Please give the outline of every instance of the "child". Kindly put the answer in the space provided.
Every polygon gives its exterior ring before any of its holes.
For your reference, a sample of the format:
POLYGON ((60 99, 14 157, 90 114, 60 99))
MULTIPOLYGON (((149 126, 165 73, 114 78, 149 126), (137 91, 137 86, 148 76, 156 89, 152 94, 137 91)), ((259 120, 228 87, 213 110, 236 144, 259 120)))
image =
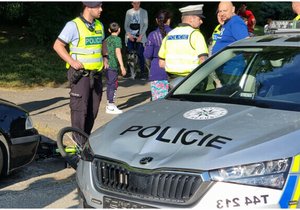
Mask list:
POLYGON ((169 88, 168 76, 164 69, 160 68, 159 65, 158 51, 159 51, 162 41, 162 40, 171 29, 170 27, 171 15, 168 11, 164 10, 160 10, 156 17, 156 22, 158 26, 157 29, 151 32, 148 37, 145 48, 144 55, 148 62, 151 62, 150 69, 149 79, 151 86, 151 92, 152 98, 151 96, 152 101, 157 100, 163 98, 167 95, 169 88))
POLYGON ((107 97, 108 103, 106 107, 106 113, 111 114, 121 114, 122 110, 118 109, 115 103, 116 92, 118 87, 118 71, 120 66, 121 72, 121 73, 124 77, 126 74, 126 70, 123 63, 122 54, 121 52, 122 46, 121 38, 119 37, 118 36, 120 32, 120 27, 118 23, 114 22, 112 22, 109 26, 109 33, 111 34, 105 41, 105 45, 107 46, 108 56, 108 61, 109 67, 106 71, 107 87, 107 97))

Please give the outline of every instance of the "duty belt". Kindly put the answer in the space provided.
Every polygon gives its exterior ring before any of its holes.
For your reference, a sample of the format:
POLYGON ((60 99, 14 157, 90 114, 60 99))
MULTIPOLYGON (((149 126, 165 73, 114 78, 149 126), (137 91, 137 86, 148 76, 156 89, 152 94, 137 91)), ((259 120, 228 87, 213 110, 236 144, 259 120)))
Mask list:
POLYGON ((94 75, 98 73, 101 73, 96 70, 92 70, 82 69, 84 70, 80 70, 82 71, 82 75, 86 77, 87 77, 91 74, 95 74, 94 75))

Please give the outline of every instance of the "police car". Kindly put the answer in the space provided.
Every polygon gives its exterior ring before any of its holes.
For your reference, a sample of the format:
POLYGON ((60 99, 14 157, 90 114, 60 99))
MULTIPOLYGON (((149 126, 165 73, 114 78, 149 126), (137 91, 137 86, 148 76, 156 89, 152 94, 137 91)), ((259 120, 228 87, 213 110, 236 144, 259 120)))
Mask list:
POLYGON ((292 208, 299 207, 300 185, 300 34, 273 34, 255 37, 236 42, 212 57, 196 69, 169 93, 165 99, 148 103, 120 115, 93 133, 84 148, 77 169, 77 181, 82 207, 109 208, 179 208, 227 209, 232 208, 292 208), (211 76, 214 72, 222 82, 222 87, 216 88, 211 76))

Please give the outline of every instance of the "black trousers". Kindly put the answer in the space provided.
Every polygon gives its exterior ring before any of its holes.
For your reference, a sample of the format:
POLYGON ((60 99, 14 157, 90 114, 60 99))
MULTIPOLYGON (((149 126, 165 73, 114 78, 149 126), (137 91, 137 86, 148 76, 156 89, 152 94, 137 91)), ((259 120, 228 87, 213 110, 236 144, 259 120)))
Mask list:
MULTIPOLYGON (((103 88, 102 81, 102 77, 101 73, 97 73, 97 75, 92 77, 88 76, 84 76, 75 84, 70 84, 71 87, 70 96, 71 124, 72 127, 78 128, 82 130, 88 134, 90 134, 92 129, 99 110, 100 104, 102 97, 103 88)), ((72 75, 75 70, 71 68, 68 71, 68 76, 69 82, 72 75)))

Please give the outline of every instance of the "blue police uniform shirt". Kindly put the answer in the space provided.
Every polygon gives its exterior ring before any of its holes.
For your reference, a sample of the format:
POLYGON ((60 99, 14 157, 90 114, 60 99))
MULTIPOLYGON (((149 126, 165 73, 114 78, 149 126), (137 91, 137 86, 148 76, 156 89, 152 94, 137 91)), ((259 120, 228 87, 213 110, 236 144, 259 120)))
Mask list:
POLYGON ((230 44, 238 40, 244 39, 245 38, 249 36, 249 35, 246 23, 239 17, 240 16, 234 15, 226 22, 225 23, 222 27, 220 35, 216 41, 215 45, 214 45, 212 50, 212 54, 214 54, 221 50, 230 44))

